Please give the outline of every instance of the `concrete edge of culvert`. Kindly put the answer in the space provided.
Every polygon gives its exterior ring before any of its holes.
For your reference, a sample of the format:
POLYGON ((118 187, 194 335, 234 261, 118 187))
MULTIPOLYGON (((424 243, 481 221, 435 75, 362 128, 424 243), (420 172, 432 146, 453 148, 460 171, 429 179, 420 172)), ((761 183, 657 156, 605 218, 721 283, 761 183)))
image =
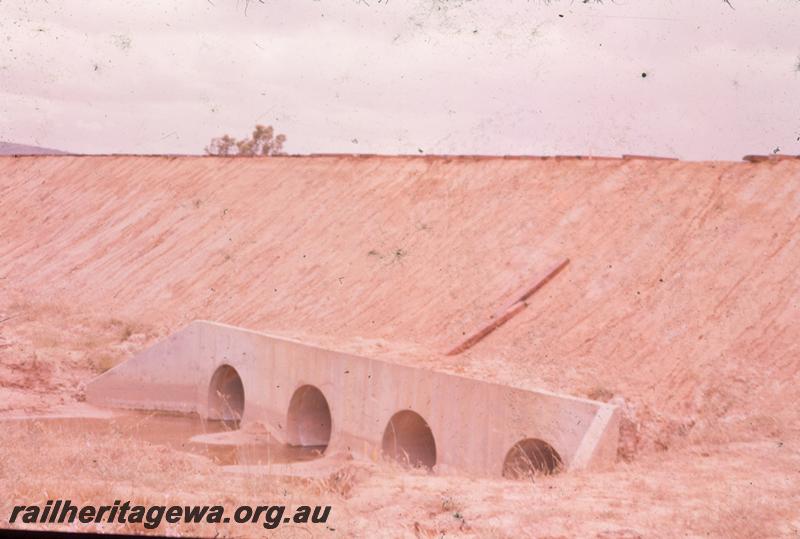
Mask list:
POLYGON ((325 451, 344 452, 367 460, 381 454, 438 471, 488 477, 503 477, 503 466, 510 449, 525 439, 538 439, 550 445, 560 461, 559 470, 603 468, 614 464, 619 436, 619 415, 616 406, 583 398, 489 382, 338 351, 233 326, 197 320, 87 384, 87 402, 98 406, 199 413, 203 418, 214 414, 208 401, 210 382, 219 366, 226 365, 236 372, 243 385, 242 424, 261 423, 277 430, 276 435, 290 444, 321 445, 325 451), (395 415, 407 411, 417 414, 430 432, 430 438, 418 427, 398 427, 395 415), (387 434, 388 425, 394 425, 395 434, 387 434))

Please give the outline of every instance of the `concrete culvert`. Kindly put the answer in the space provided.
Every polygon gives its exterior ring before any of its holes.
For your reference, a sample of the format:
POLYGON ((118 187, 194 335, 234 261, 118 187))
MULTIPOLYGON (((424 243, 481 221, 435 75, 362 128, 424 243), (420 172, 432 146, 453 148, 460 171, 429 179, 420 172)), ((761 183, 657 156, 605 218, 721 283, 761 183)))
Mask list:
POLYGON ((383 436, 382 447, 384 455, 405 464, 416 467, 432 468, 436 463, 436 447, 433 433, 425 420, 418 414, 410 410, 403 410, 393 415, 388 423, 383 436))
POLYGON ((209 388, 209 395, 208 418, 214 420, 222 420, 230 423, 234 428, 238 428, 240 422, 243 415, 245 399, 243 383, 237 371, 229 365, 222 365, 217 369, 212 377, 209 388))
POLYGON ((295 391, 290 402, 287 417, 287 438, 290 445, 303 446, 313 446, 326 448, 330 440, 332 429, 332 420, 329 405, 323 393, 313 385, 303 385, 295 391))
POLYGON ((560 456, 552 446, 542 440, 529 438, 521 440, 510 449, 505 458, 503 466, 503 476, 512 479, 527 479, 539 475, 550 475, 560 472, 563 468, 563 462, 560 456))

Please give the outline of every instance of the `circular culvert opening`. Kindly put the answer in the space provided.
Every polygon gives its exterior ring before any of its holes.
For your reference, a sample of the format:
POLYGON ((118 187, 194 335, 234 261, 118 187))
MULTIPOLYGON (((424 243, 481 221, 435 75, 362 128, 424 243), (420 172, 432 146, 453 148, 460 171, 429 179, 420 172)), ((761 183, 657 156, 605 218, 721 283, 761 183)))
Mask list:
POLYGON ((290 445, 309 447, 319 447, 324 451, 330 440, 332 428, 332 420, 329 405, 324 395, 317 387, 310 385, 303 385, 295 391, 290 402, 287 417, 287 427, 288 441, 290 445))
POLYGON ((563 468, 563 462, 560 456, 552 446, 542 440, 529 438, 521 440, 510 449, 505 458, 503 466, 503 476, 510 479, 528 479, 540 475, 550 475, 560 472, 563 468))
POLYGON ((214 420, 221 420, 229 423, 233 427, 237 429, 243 415, 245 399, 243 383, 237 371, 229 365, 222 365, 217 369, 212 377, 209 389, 209 401, 208 418, 214 420))
POLYGON ((403 410, 393 415, 389 421, 383 435, 382 447, 384 455, 407 465, 418 467, 432 468, 436 463, 436 447, 433 434, 427 422, 417 413, 410 410, 403 410))

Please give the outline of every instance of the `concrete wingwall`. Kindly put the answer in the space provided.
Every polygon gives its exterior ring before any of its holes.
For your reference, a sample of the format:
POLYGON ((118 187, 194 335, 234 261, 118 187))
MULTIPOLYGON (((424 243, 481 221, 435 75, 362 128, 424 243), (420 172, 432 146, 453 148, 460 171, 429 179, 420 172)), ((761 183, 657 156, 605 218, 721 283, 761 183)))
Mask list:
POLYGON ((195 412, 204 417, 214 417, 209 403, 214 391, 212 380, 221 367, 230 366, 239 374, 244 390, 243 424, 257 422, 265 424, 278 438, 296 445, 306 445, 298 430, 314 424, 315 418, 291 416, 290 407, 299 389, 313 386, 323 394, 330 413, 330 437, 326 453, 346 452, 373 459, 381 454, 387 427, 395 414, 407 410, 418 413, 429 426, 435 442, 435 469, 440 472, 456 472, 479 476, 501 476, 506 456, 516 443, 526 439, 542 440, 556 450, 566 469, 606 466, 615 460, 619 429, 619 414, 613 405, 541 391, 526 390, 329 350, 245 329, 198 320, 126 362, 97 377, 87 385, 87 399, 94 404, 124 408, 195 412))

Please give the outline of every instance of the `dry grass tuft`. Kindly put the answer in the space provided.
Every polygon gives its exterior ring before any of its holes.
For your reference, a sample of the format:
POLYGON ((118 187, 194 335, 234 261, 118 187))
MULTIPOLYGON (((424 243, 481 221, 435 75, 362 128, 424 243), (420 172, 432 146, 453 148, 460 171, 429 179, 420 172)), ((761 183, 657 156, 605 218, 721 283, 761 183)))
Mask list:
POLYGON ((340 468, 323 479, 314 481, 315 491, 320 494, 333 493, 345 499, 352 497, 354 488, 365 479, 369 472, 362 466, 347 465, 340 468))
POLYGON ((608 402, 615 396, 613 391, 603 387, 596 386, 587 391, 586 395, 588 399, 604 402, 608 402))

